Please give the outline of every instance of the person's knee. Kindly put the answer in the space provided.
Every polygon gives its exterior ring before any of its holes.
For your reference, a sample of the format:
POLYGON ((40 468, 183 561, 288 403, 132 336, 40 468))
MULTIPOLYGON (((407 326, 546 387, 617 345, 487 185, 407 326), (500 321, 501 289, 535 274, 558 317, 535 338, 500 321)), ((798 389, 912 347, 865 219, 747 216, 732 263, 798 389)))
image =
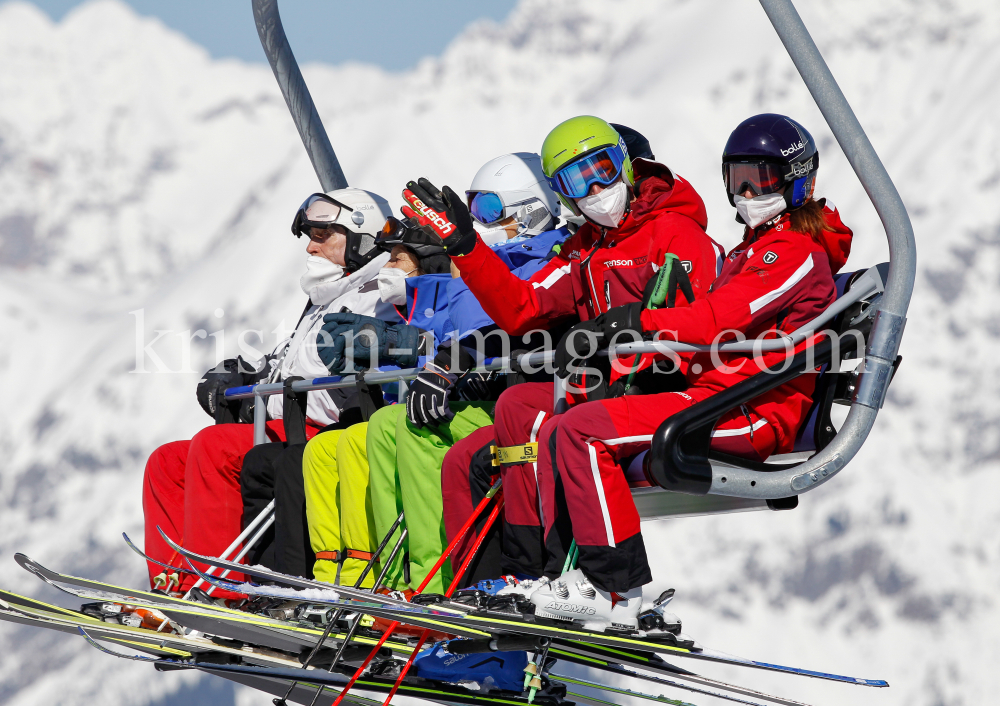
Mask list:
POLYGON ((335 475, 337 466, 337 449, 341 436, 344 432, 340 430, 334 430, 316 436, 306 444, 302 459, 302 471, 307 483, 313 477, 329 475, 332 471, 335 475))

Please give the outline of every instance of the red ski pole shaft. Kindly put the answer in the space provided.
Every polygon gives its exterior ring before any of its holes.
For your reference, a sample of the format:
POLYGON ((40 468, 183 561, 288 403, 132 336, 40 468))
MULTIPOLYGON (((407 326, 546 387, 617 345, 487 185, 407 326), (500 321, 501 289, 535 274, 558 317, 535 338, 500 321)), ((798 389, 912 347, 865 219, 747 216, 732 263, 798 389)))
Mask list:
MULTIPOLYGON (((445 550, 441 557, 419 586, 414 595, 420 594, 455 548, 464 537, 492 498, 500 489, 502 482, 498 479, 491 487, 445 550)), ((399 625, 399 621, 393 621, 382 637, 330 706, 338 706, 385 643, 399 625)))
MULTIPOLYGON (((482 530, 477 537, 469 553, 445 594, 446 597, 450 597, 460 582, 473 558, 480 548, 486 536, 499 515, 503 507, 503 497, 501 492, 498 497, 497 503, 488 518, 482 530)), ((382 706, 389 706, 391 700, 397 691, 430 633, 430 629, 424 629, 416 645, 384 702, 382 706)))

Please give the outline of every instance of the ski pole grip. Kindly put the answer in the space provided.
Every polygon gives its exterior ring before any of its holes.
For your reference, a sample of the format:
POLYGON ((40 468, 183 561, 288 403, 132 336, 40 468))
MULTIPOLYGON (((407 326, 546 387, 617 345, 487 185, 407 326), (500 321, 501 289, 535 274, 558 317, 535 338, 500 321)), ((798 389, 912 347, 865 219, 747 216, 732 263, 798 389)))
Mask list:
POLYGON ((494 652, 523 651, 535 651, 547 647, 550 641, 548 637, 520 635, 501 635, 491 638, 465 639, 449 641, 447 646, 448 652, 457 655, 476 654, 494 652))

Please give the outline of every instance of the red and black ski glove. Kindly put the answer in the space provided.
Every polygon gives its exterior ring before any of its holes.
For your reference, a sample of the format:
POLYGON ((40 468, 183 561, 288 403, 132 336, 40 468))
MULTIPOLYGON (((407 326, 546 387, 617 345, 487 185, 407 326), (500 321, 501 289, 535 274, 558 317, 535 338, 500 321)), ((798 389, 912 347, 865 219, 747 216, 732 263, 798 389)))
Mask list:
POLYGON ((468 208, 463 199, 446 185, 441 191, 425 178, 421 178, 416 182, 408 182, 401 195, 410 207, 402 207, 405 216, 416 218, 422 228, 440 238, 449 256, 460 256, 469 254, 475 246, 477 237, 468 208))

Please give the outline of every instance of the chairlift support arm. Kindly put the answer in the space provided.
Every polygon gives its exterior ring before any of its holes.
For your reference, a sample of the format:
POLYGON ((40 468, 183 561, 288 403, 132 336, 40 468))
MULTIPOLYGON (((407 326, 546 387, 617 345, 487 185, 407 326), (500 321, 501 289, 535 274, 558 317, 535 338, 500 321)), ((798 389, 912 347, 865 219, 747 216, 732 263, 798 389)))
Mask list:
POLYGON ((347 187, 348 183, 316 108, 285 34, 279 12, 277 0, 252 0, 254 18, 261 43, 297 129, 324 191, 330 191, 347 187))

